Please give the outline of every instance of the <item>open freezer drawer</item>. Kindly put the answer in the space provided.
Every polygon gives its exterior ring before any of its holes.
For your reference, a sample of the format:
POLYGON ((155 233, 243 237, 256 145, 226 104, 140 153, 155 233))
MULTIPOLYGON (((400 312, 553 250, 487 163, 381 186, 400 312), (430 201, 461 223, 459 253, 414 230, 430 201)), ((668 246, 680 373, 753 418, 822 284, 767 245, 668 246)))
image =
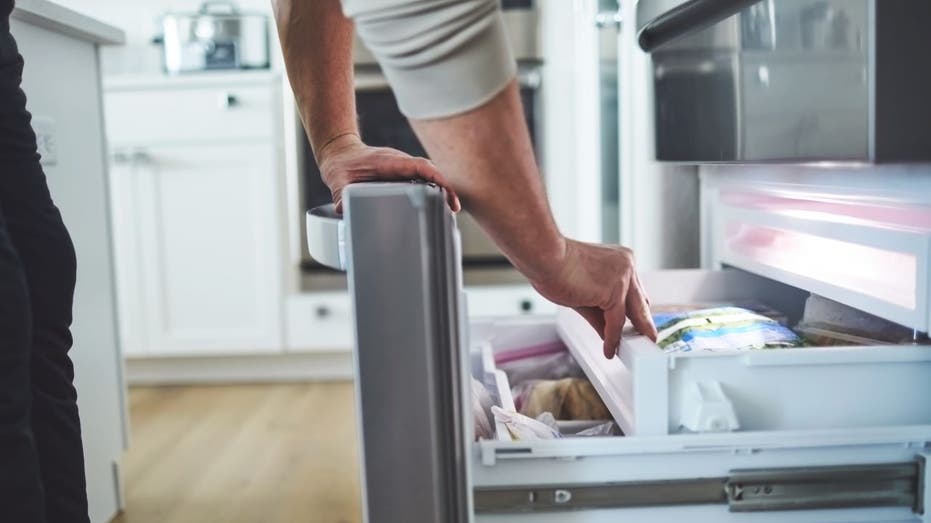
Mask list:
MULTIPOLYGON (((365 520, 390 523, 433 522, 548 522, 681 521, 931 521, 923 510, 928 501, 927 472, 923 459, 931 441, 931 425, 925 424, 926 411, 915 413, 916 423, 899 423, 904 414, 863 426, 789 428, 780 424, 754 429, 752 415, 733 433, 669 434, 669 404, 654 436, 640 435, 636 415, 649 415, 650 398, 633 389, 633 436, 539 441, 472 440, 470 373, 475 373, 469 347, 478 344, 520 343, 523 338, 560 340, 556 319, 494 319, 467 327, 455 222, 439 189, 421 184, 363 184, 347 188, 345 226, 332 214, 309 215, 333 243, 328 260, 347 269, 353 301, 357 344, 353 352, 356 374, 356 400, 360 416, 365 520)), ((731 293, 758 298, 789 312, 801 295, 789 287, 742 273, 703 273, 690 271, 657 273, 669 286, 668 299, 727 299, 731 293)), ((907 376, 915 394, 927 395, 928 369, 919 357, 914 362, 922 371, 907 376)), ((621 352, 635 352, 644 340, 629 336, 621 352)), ((627 364, 623 359, 605 363, 620 368, 627 364)), ((651 289, 654 303, 667 298, 651 289)), ((648 392, 647 383, 630 382, 648 392)), ((824 366, 812 358, 809 367, 824 366)), ((764 417, 766 424, 780 420, 764 417)))
MULTIPOLYGON (((623 340, 619 357, 607 361, 602 354, 601 339, 578 314, 568 309, 559 312, 557 324, 561 335, 626 434, 652 436, 685 432, 708 432, 825 429, 931 424, 931 346, 911 345, 836 347, 813 347, 732 352, 665 352, 646 338, 629 331, 623 340)), ((799 317, 806 293, 774 281, 737 270, 697 271, 666 271, 640 274, 654 304, 706 303, 757 300, 787 314, 792 319, 799 317)))
MULTIPOLYGON (((474 490, 475 521, 483 523, 560 522, 613 523, 617 521, 658 522, 678 521, 719 522, 737 521, 776 522, 929 521, 923 514, 927 498, 925 456, 931 437, 931 426, 926 424, 837 429, 769 430, 625 437, 568 437, 552 440, 514 441, 499 429, 496 439, 477 442, 472 447, 471 483, 474 490)), ((470 324, 473 354, 496 353, 561 341, 561 329, 554 318, 491 318, 470 324)), ((507 379, 485 354, 478 375, 503 398, 509 395, 507 379)), ((718 274, 705 275, 707 279, 732 278, 718 274)), ((690 271, 692 279, 700 279, 701 272, 690 271)), ((676 272, 658 273, 675 279, 676 272)))

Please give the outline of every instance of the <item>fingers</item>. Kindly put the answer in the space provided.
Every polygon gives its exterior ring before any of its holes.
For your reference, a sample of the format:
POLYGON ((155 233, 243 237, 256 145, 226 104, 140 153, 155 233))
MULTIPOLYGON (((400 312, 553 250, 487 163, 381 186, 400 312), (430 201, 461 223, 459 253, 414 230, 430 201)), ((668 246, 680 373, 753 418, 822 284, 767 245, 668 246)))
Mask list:
POLYGON ((622 331, 626 321, 625 303, 621 302, 612 308, 604 311, 605 330, 603 350, 604 354, 607 359, 611 359, 618 353, 622 331))
POLYGON ((445 189, 450 207, 455 212, 459 212, 461 208, 460 200, 451 185, 439 171, 432 162, 424 158, 417 158, 404 155, 392 154, 386 154, 376 162, 374 167, 377 174, 388 177, 399 176, 406 178, 419 178, 437 184, 445 189))
POLYGON ((639 282, 639 278, 634 278, 630 285, 626 299, 626 305, 627 315, 635 329, 641 334, 646 336, 655 342, 658 334, 652 318, 648 301, 639 282))

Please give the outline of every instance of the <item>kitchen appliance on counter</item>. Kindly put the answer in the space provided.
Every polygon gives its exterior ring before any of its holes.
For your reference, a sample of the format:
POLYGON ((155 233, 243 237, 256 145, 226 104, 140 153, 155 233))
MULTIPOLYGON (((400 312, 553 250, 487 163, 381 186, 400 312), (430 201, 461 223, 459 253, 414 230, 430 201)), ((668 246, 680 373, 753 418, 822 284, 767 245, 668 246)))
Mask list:
POLYGON ((270 65, 268 18, 264 14, 243 12, 234 3, 221 0, 211 0, 203 3, 196 13, 166 13, 161 20, 162 34, 158 39, 163 47, 164 69, 172 74, 210 70, 250 69, 267 69, 270 65))
MULTIPOLYGON (((340 219, 328 206, 307 214, 309 241, 313 255, 333 269, 348 271, 354 311, 356 398, 362 436, 364 520, 388 523, 418 521, 501 523, 582 521, 600 523, 620 521, 777 522, 930 521, 931 473, 926 461, 931 447, 931 350, 915 344, 751 350, 743 352, 665 352, 646 337, 626 333, 618 358, 604 359, 601 339, 576 312, 564 308, 554 317, 491 317, 468 323, 456 224, 439 189, 422 184, 380 183, 351 185, 345 193, 345 215, 340 219), (566 343, 625 435, 518 439, 499 422, 492 437, 473 441, 472 377, 491 390, 495 403, 505 408, 511 395, 508 375, 497 367, 495 353, 566 343)), ((808 292, 818 291, 910 328, 927 329, 930 321, 927 281, 920 278, 911 287, 918 311, 885 307, 859 279, 834 278, 830 271, 812 274, 797 264, 775 271, 762 268, 772 255, 763 249, 735 255, 722 254, 732 269, 663 271, 640 274, 654 304, 717 303, 751 299, 764 300, 794 320, 801 315, 808 292)), ((737 199, 733 192, 768 190, 767 184, 742 184, 732 175, 727 189, 708 194, 724 214, 832 235, 864 253, 883 245, 890 257, 913 255, 919 274, 927 274, 931 263, 927 251, 931 227, 902 236, 888 228, 903 217, 895 213, 879 215, 880 221, 856 224, 862 234, 853 236, 847 216, 865 213, 874 205, 860 198, 846 205, 821 203, 816 225, 805 224, 810 215, 783 213, 788 207, 809 208, 820 200, 802 188, 790 195, 777 183, 771 196, 795 201, 769 205, 765 199, 737 199)), ((845 263, 848 251, 825 246, 826 263, 845 263)), ((730 234, 726 220, 711 220, 708 234, 730 234)), ((926 199, 910 216, 927 214, 931 201, 926 199)), ((877 275, 860 269, 860 276, 894 280, 895 274, 877 275)), ((915 188, 929 188, 929 178, 915 188)))
MULTIPOLYGON (((415 156, 428 156, 406 118, 400 111, 390 87, 374 58, 357 38, 354 48, 356 102, 361 137, 367 145, 391 147, 415 156)), ((518 66, 518 78, 525 119, 535 147, 539 145, 539 138, 543 131, 544 118, 541 114, 541 53, 539 43, 539 17, 537 8, 533 2, 525 0, 506 0, 502 5, 506 28, 518 66)), ((526 279, 515 270, 493 242, 468 213, 463 211, 458 220, 462 241, 462 257, 466 270, 466 283, 472 285, 516 284, 526 283, 526 279)), ((328 270, 308 254, 303 211, 332 202, 329 190, 322 181, 310 147, 306 140, 301 140, 304 166, 299 182, 301 237, 301 290, 325 290, 345 288, 345 277, 328 270)))
POLYGON ((931 2, 859 0, 643 0, 636 6, 640 46, 652 54, 657 160, 675 162, 895 162, 931 161, 931 134, 926 131, 931 115, 931 63, 925 50, 930 47, 931 2))

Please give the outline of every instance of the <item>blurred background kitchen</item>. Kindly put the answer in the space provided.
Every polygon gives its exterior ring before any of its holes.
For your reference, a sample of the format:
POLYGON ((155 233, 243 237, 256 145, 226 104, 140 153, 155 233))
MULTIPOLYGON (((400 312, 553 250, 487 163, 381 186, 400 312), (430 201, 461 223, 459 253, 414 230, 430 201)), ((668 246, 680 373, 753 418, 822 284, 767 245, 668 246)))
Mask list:
MULTIPOLYGON (((74 355, 82 404, 93 521, 153 522, 210 521, 360 521, 358 465, 351 379, 352 326, 345 277, 316 263, 307 255, 303 219, 305 209, 329 201, 302 129, 284 70, 269 1, 101 0, 20 0, 12 24, 27 62, 25 84, 53 191, 76 238, 81 265, 74 355), (63 101, 60 87, 74 83, 80 67, 87 86, 63 101), (101 172, 94 185, 80 178, 101 172), (91 161, 80 165, 71 151, 91 161)), ((635 47, 634 31, 623 22, 634 0, 503 0, 508 29, 518 61, 522 98, 553 210, 564 233, 582 240, 625 244, 635 249, 641 269, 699 266, 698 168, 654 163, 648 56, 635 47)), ((471 311, 485 315, 546 314, 555 308, 536 294, 468 217, 462 217, 463 261, 471 311)), ((424 154, 371 55, 358 44, 355 50, 357 102, 364 141, 424 154)))

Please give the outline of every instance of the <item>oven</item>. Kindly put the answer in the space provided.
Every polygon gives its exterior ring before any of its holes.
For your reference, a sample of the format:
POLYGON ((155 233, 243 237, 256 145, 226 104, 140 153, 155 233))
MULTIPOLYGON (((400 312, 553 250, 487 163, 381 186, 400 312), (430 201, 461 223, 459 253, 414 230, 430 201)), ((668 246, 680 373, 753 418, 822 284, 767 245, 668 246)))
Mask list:
MULTIPOLYGON (((361 138, 367 145, 390 147, 415 156, 428 156, 398 106, 389 84, 371 54, 357 40, 354 50, 356 100, 361 138)), ((525 118, 535 149, 542 131, 541 100, 541 61, 538 40, 538 14, 534 4, 528 1, 503 1, 505 22, 518 65, 518 77, 525 118)), ((477 285, 519 283, 525 281, 471 216, 465 211, 457 216, 462 242, 462 259, 467 283, 477 285)), ((308 141, 300 140, 304 164, 299 181, 300 213, 301 227, 305 227, 303 218, 305 210, 332 202, 330 192, 322 180, 308 141)), ((306 291, 340 288, 345 286, 344 275, 332 272, 309 256, 306 244, 306 231, 302 229, 301 288, 306 291)))

